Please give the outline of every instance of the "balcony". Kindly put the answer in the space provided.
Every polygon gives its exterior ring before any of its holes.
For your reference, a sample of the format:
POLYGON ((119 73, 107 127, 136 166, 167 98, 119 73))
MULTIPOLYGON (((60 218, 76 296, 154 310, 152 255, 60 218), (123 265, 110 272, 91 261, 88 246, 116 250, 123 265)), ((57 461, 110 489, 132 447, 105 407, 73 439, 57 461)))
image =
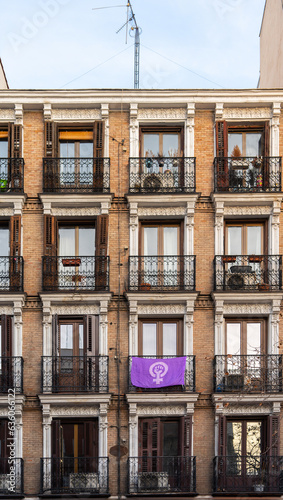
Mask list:
POLYGON ((151 157, 143 158, 130 158, 130 193, 148 194, 181 193, 195 193, 196 188, 195 183, 195 158, 171 157, 161 157, 157 158, 151 157))
POLYGON ((239 157, 235 158, 231 157, 216 157, 214 160, 214 192, 281 192, 281 157, 239 157))
POLYGON ((214 493, 220 494, 231 493, 239 494, 243 493, 262 494, 271 493, 281 495, 283 491, 283 456, 270 456, 266 455, 256 456, 251 455, 247 456, 241 456, 233 455, 233 456, 214 457, 214 493))
POLYGON ((24 193, 24 160, 21 158, 0 158, 0 193, 24 193))
POLYGON ((43 158, 43 192, 46 193, 97 193, 110 193, 110 158, 43 158))
POLYGON ((246 291, 279 291, 282 287, 282 255, 226 255, 214 257, 214 290, 217 291, 241 292, 246 291))
POLYGON ((174 291, 195 291, 195 256, 133 256, 129 258, 129 291, 151 291, 155 292, 174 291))
POLYGON ((59 458, 41 458, 41 485, 40 494, 50 495, 51 494, 75 494, 98 495, 107 495, 109 492, 108 480, 109 476, 109 459, 106 457, 91 457, 59 458))
POLYGON ((109 256, 103 256, 63 257, 45 256, 42 259, 43 273, 43 291, 109 291, 109 256))
POLYGON ((23 485, 24 485, 23 474, 23 459, 19 458, 0 458, 0 497, 6 496, 5 498, 19 495, 23 495, 24 490, 23 485))
MULTIPOLYGON (((192 356, 186 356, 185 384, 184 386, 171 386, 156 388, 143 388, 137 387, 132 385, 131 380, 132 355, 128 359, 129 364, 129 368, 128 391, 131 393, 143 393, 147 392, 158 393, 167 392, 165 393, 180 392, 195 392, 195 356, 191 355, 192 356)), ((176 356, 144 356, 144 358, 149 359, 161 359, 176 358, 176 356)), ((138 357, 143 357, 142 355, 138 357)))
POLYGON ((223 392, 260 393, 276 393, 282 391, 282 355, 258 355, 217 355, 214 359, 214 392, 223 392))
POLYGON ((0 292, 23 292, 23 269, 24 265, 23 258, 20 256, 9 257, 7 256, 2 256, 0 259, 0 292))
POLYGON ((23 357, 0 357, 0 393, 7 393, 10 388, 14 389, 16 393, 21 394, 23 393, 23 357))
POLYGON ((145 456, 141 457, 130 457, 128 460, 128 494, 155 494, 170 493, 170 495, 176 493, 196 494, 196 464, 195 457, 174 456, 158 457, 152 457, 145 456))
POLYGON ((69 393, 67 392, 108 393, 108 356, 62 356, 54 357, 45 355, 42 359, 42 393, 69 393))

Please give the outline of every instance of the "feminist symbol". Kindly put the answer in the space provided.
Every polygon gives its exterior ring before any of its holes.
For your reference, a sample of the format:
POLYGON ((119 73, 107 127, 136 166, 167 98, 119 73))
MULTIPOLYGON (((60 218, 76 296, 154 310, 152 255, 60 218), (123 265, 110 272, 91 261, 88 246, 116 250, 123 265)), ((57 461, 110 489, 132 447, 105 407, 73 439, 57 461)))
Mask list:
POLYGON ((149 366, 149 372, 150 374, 153 378, 153 380, 158 386, 163 380, 162 376, 163 377, 164 377, 168 371, 168 365, 164 362, 158 361, 149 366))

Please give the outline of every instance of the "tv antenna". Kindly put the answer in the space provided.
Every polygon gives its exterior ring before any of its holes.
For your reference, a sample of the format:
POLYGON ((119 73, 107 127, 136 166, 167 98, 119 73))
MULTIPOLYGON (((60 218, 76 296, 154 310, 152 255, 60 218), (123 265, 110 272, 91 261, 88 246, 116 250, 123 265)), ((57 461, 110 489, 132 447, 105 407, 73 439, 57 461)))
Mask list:
POLYGON ((134 88, 137 89, 139 88, 140 59, 140 35, 142 31, 138 25, 133 10, 130 0, 128 0, 126 5, 122 5, 110 6, 94 8, 91 10, 98 10, 111 8, 122 7, 127 7, 127 20, 116 32, 117 35, 125 26, 126 28, 126 44, 127 42, 127 37, 128 31, 127 29, 130 22, 130 26, 131 24, 130 31, 130 37, 134 31, 134 35, 135 40, 134 47, 134 88))

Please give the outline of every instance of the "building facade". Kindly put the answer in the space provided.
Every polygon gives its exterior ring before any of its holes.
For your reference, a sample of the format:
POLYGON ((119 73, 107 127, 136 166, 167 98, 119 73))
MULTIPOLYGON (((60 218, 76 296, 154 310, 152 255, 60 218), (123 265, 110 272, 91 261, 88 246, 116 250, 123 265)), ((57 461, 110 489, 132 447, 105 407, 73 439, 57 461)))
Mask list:
POLYGON ((283 144, 282 92, 265 90, 116 90, 20 91, 4 90, 0 94, 0 496, 49 497, 73 495, 123 497, 187 496, 283 495, 283 436, 280 430, 282 393, 282 267, 283 237, 281 160, 283 144), (140 384, 131 379, 139 363, 140 384), (183 362, 182 382, 173 378, 183 362), (144 388, 143 380, 150 374, 150 385, 144 388), (170 386, 165 380, 174 366, 170 386))
POLYGON ((259 88, 283 88, 283 41, 283 4, 282 0, 266 0, 265 5, 260 33, 260 69, 259 88))

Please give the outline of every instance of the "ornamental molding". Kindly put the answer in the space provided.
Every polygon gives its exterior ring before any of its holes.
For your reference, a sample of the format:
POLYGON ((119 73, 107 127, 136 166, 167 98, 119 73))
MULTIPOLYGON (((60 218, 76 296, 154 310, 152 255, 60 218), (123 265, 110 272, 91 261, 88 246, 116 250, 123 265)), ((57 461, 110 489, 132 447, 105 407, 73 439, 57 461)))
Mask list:
POLYGON ((4 208, 0 208, 0 216, 8 216, 10 217, 14 215, 14 211, 12 207, 8 207, 4 208))
POLYGON ((56 121, 63 120, 101 120, 101 110, 99 109, 52 109, 51 113, 52 119, 52 120, 56 121))
POLYGON ((101 211, 100 207, 96 207, 76 208, 52 207, 52 215, 57 216, 70 216, 74 217, 79 216, 95 216, 100 215, 101 211))
POLYGON ((70 416, 77 415, 84 416, 82 415, 95 416, 99 416, 99 406, 95 406, 93 405, 91 406, 78 406, 74 407, 66 406, 54 406, 50 408, 50 414, 52 417, 55 416, 70 416))
POLYGON ((6 408, 0 408, 0 416, 8 416, 8 407, 4 407, 6 408))
POLYGON ((239 414, 243 415, 243 414, 247 415, 258 414, 267 414, 271 412, 272 410, 272 406, 268 404, 264 404, 260 405, 260 403, 256 405, 240 405, 242 404, 237 405, 226 403, 225 403, 223 407, 223 414, 239 414))
POLYGON ((13 307, 11 306, 0 306, 0 315, 13 315, 14 311, 13 307))
POLYGON ((186 214, 186 209, 183 207, 141 207, 139 208, 138 209, 138 215, 139 217, 146 216, 181 216, 179 215, 185 216, 186 214))
POLYGON ((224 315, 231 314, 236 315, 255 314, 264 315, 271 314, 272 312, 272 306, 269 304, 256 304, 252 303, 250 304, 247 303, 243 304, 224 304, 223 309, 223 313, 224 315))
POLYGON ((138 109, 138 111, 137 116, 138 120, 145 119, 180 119, 185 120, 186 118, 186 109, 182 108, 148 108, 146 109, 138 109))
POLYGON ((85 314, 94 315, 99 315, 100 311, 99 305, 66 305, 65 306, 59 305, 57 306, 55 305, 51 307, 51 314, 54 315, 54 314, 61 315, 87 315, 85 314))
POLYGON ((14 109, 0 109, 0 120, 2 121, 6 120, 13 121, 15 120, 15 113, 14 109))
POLYGON ((185 405, 171 405, 165 406, 167 405, 154 406, 152 405, 148 406, 142 405, 138 405, 137 408, 137 415, 184 415, 186 410, 185 405))
POLYGON ((167 315, 174 314, 185 314, 185 306, 181 305, 173 305, 167 304, 169 305, 139 305, 138 308, 138 315, 164 314, 164 315, 169 314, 167 315))
POLYGON ((224 209, 224 215, 237 215, 235 216, 244 215, 270 215, 272 212, 272 207, 266 206, 225 206, 224 209))
POLYGON ((223 119, 249 119, 253 120, 258 119, 268 119, 272 118, 272 112, 271 108, 264 107, 262 108, 224 108, 223 111, 223 119))

